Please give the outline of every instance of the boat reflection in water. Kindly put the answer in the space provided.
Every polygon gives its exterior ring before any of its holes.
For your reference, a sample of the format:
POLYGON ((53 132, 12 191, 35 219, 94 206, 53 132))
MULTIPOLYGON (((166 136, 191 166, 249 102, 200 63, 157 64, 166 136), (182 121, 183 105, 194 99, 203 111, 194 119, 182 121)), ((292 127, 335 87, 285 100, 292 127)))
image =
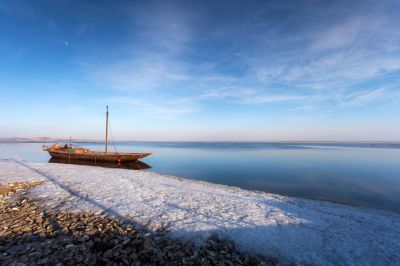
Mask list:
POLYGON ((60 159, 52 158, 47 162, 52 163, 72 164, 83 165, 94 166, 110 168, 118 168, 136 170, 143 170, 151 168, 151 166, 143 162, 138 160, 131 162, 122 163, 98 161, 97 162, 93 161, 86 160, 66 159, 60 159))

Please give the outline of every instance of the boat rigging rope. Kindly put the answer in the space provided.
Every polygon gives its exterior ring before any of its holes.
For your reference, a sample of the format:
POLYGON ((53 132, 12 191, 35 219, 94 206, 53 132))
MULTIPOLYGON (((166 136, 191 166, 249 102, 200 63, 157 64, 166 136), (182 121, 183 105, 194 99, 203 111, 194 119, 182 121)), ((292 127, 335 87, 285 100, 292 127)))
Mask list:
POLYGON ((99 117, 94 117, 96 118, 91 121, 95 121, 89 126, 88 126, 86 131, 81 135, 83 139, 93 139, 93 135, 97 132, 100 125, 103 125, 102 120, 103 118, 104 120, 103 116, 97 116, 99 117))
POLYGON ((110 119, 108 122, 109 132, 110 130, 111 140, 116 154, 117 152, 118 154, 116 147, 112 132, 111 128, 110 119))

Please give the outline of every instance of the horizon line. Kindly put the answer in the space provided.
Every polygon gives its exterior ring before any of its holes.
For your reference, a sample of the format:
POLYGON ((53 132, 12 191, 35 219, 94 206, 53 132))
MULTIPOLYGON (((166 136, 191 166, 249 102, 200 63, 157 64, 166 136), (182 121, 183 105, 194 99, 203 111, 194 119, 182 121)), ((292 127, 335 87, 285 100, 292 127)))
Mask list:
MULTIPOLYGON (((391 143, 400 144, 400 140, 142 140, 123 139, 113 141, 115 142, 179 142, 183 143, 187 142, 208 143, 267 143, 371 143, 369 144, 378 143, 391 143)), ((83 143, 88 142, 104 143, 106 141, 101 139, 77 138, 61 138, 39 137, 0 137, 0 142, 23 142, 40 143, 45 142, 66 141, 79 142, 83 143)))

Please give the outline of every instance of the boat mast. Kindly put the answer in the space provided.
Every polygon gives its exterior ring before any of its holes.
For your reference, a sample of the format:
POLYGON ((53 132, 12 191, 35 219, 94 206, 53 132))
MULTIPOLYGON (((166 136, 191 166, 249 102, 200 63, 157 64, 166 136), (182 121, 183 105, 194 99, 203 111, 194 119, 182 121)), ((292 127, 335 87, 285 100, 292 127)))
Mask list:
POLYGON ((105 153, 107 153, 108 139, 108 106, 105 107, 107 108, 106 115, 106 138, 105 149, 105 153))

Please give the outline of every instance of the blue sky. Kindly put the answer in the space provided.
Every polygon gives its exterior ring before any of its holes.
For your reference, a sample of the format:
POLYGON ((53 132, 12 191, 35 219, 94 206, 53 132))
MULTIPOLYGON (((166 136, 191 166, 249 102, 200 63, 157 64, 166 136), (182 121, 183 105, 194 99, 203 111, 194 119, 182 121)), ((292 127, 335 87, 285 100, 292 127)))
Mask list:
POLYGON ((6 1, 0 1, 0 82, 1 102, 0 137, 32 137, 36 136, 102 138, 105 106, 110 105, 111 130, 115 139, 146 140, 273 140, 400 140, 400 11, 400 1, 137 1, 6 1))

